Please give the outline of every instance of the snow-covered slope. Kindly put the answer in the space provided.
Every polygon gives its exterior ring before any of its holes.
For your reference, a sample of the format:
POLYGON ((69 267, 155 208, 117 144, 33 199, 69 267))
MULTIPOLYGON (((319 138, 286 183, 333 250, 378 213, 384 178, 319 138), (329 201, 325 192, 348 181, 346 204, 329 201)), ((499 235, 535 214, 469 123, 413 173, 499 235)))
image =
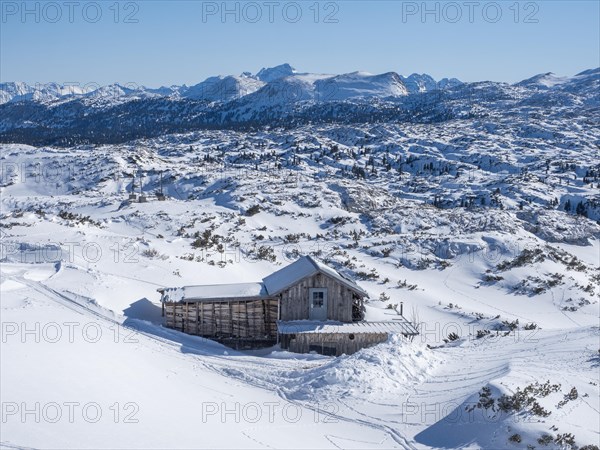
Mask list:
POLYGON ((535 76, 517 83, 517 86, 523 86, 543 88, 551 88, 560 84, 565 83, 569 79, 566 77, 557 77, 554 73, 548 72, 550 73, 540 74, 535 76))
MULTIPOLYGON (((57 136, 74 140, 70 126, 80 120, 77 109, 88 102, 95 134, 154 126, 156 133, 112 143, 76 143, 57 145, 0 144, 0 310, 4 327, 0 351, 0 394, 3 405, 1 446, 8 448, 463 448, 505 449, 534 447, 554 450, 598 444, 600 304, 600 164, 597 97, 598 71, 592 69, 548 88, 486 82, 383 98, 316 101, 314 87, 332 77, 295 73, 271 82, 243 97, 212 109, 233 119, 271 113, 263 126, 237 130, 226 127, 172 133, 162 127, 171 120, 204 120, 206 101, 179 98, 175 88, 168 100, 153 92, 121 93, 139 100, 114 107, 85 94, 79 101, 27 102, 30 128, 22 128, 24 141, 32 139, 36 124, 57 124, 57 136), (402 301, 405 317, 420 326, 421 334, 411 343, 397 336, 377 346, 343 358, 290 354, 277 348, 244 353, 161 326, 158 287, 257 281, 296 259, 299 254, 309 254, 356 280, 369 294, 367 320, 393 320, 402 301), (269 104, 269 91, 279 100, 278 86, 295 86, 310 99, 269 104), (294 111, 286 126, 277 126, 275 111, 294 111), (131 189, 147 194, 148 203, 129 202, 131 189), (316 120, 351 113, 362 120, 316 120), (168 199, 160 202, 155 194, 162 187, 168 199), (120 122, 109 122, 109 110, 120 122)), ((398 80, 392 73, 377 80, 357 74, 333 78, 347 94, 375 86, 383 92, 398 80)), ((2 125, 16 120, 15 103, 3 108, 2 125)))
POLYGON ((211 77, 200 83, 182 91, 180 96, 191 99, 223 102, 239 98, 256 91, 265 84, 253 77, 243 75, 241 76, 221 76, 211 77))
POLYGON ((382 98, 403 96, 408 94, 408 91, 402 80, 398 74, 391 72, 379 75, 374 75, 363 72, 356 72, 348 74, 341 75, 319 80, 315 82, 316 89, 322 92, 331 92, 325 100, 344 100, 354 98, 366 98, 375 97, 382 98))

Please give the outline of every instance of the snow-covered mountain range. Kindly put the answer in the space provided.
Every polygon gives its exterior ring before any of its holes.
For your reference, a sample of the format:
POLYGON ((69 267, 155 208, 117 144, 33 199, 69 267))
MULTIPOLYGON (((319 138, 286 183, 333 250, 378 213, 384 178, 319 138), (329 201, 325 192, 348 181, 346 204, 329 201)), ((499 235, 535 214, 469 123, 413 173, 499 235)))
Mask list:
POLYGON ((494 82, 462 83, 455 79, 443 79, 437 82, 427 75, 414 74, 405 78, 393 72, 377 75, 360 72, 338 75, 300 73, 285 63, 274 68, 263 69, 255 75, 245 73, 239 76, 223 76, 211 77, 196 85, 154 89, 113 85, 93 89, 65 87, 52 84, 34 87, 19 83, 4 83, 0 88, 0 142, 70 145, 78 143, 117 143, 139 138, 204 129, 252 129, 263 127, 292 127, 303 124, 332 123, 347 124, 373 122, 400 123, 433 123, 503 116, 514 122, 536 114, 567 117, 572 114, 589 115, 598 105, 600 97, 599 69, 588 70, 572 77, 559 78, 550 74, 543 74, 513 85, 494 82))
POLYGON ((413 74, 406 78, 393 72, 377 75, 361 72, 339 75, 321 75, 301 73, 286 63, 272 68, 264 68, 255 74, 245 72, 240 75, 214 76, 192 86, 183 85, 157 88, 149 88, 130 84, 124 85, 96 86, 91 84, 80 86, 74 84, 60 85, 56 83, 44 83, 31 86, 22 82, 8 82, 0 84, 0 104, 11 102, 30 101, 46 103, 65 98, 71 100, 84 97, 111 97, 114 101, 152 97, 163 97, 175 99, 185 98, 218 102, 226 102, 255 92, 267 85, 287 78, 305 81, 310 85, 309 89, 318 90, 317 84, 327 82, 343 87, 346 92, 341 98, 358 98, 398 96, 440 89, 461 83, 456 79, 444 79, 437 82, 428 75, 413 74))

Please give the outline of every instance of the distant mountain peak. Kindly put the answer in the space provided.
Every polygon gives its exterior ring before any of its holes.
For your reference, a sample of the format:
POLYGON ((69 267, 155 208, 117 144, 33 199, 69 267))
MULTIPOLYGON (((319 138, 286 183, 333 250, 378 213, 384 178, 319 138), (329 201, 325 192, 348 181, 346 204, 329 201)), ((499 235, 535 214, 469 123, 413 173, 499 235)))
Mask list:
POLYGON ((539 74, 515 84, 518 86, 536 86, 539 88, 550 88, 557 85, 568 81, 568 77, 560 77, 556 76, 553 72, 548 72, 539 74))
POLYGON ((285 63, 271 68, 263 68, 256 74, 256 78, 264 82, 271 82, 276 80, 282 78, 293 75, 297 73, 296 69, 289 64, 285 63))

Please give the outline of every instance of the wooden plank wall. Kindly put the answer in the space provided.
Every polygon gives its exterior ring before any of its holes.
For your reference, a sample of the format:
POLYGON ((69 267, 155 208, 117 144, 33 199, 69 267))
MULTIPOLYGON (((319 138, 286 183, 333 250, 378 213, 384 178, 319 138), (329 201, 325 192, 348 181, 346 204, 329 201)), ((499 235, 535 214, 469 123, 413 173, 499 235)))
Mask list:
POLYGON ((285 321, 296 320, 304 320, 309 319, 309 288, 327 288, 328 306, 328 320, 335 320, 343 322, 352 322, 352 314, 353 292, 345 286, 336 280, 321 273, 318 273, 305 279, 281 294, 281 320, 285 321))
POLYGON ((166 326, 186 333, 205 337, 255 339, 275 338, 277 334, 276 322, 278 311, 277 299, 266 299, 243 301, 233 299, 229 301, 181 303, 165 303, 166 326))
POLYGON ((290 335, 282 335, 280 342, 282 348, 298 353, 308 353, 313 350, 319 353, 328 354, 327 349, 335 349, 333 355, 338 356, 345 354, 352 354, 363 348, 367 348, 386 341, 388 337, 388 333, 377 333, 365 333, 353 334, 353 339, 350 338, 351 333, 309 333, 290 335))

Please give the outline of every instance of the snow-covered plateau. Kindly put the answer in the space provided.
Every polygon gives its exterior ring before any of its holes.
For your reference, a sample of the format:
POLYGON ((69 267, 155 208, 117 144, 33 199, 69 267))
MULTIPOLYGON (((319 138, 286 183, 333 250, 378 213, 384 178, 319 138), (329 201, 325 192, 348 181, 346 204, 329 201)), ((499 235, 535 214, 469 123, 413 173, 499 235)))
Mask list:
POLYGON ((600 68, 564 78, 545 73, 519 83, 436 81, 427 76, 372 75, 361 72, 339 75, 304 74, 285 64, 253 74, 210 78, 202 85, 156 89, 33 87, 20 83, 3 83, 0 110, 0 307, 2 334, 0 345, 1 448, 368 448, 599 449, 600 433, 600 68), (313 256, 351 278, 369 293, 365 319, 377 321, 393 319, 401 302, 404 314, 421 332, 412 342, 395 335, 382 344, 340 357, 293 353, 274 348, 242 352, 164 327, 157 289, 182 285, 256 282, 304 254, 313 256))

